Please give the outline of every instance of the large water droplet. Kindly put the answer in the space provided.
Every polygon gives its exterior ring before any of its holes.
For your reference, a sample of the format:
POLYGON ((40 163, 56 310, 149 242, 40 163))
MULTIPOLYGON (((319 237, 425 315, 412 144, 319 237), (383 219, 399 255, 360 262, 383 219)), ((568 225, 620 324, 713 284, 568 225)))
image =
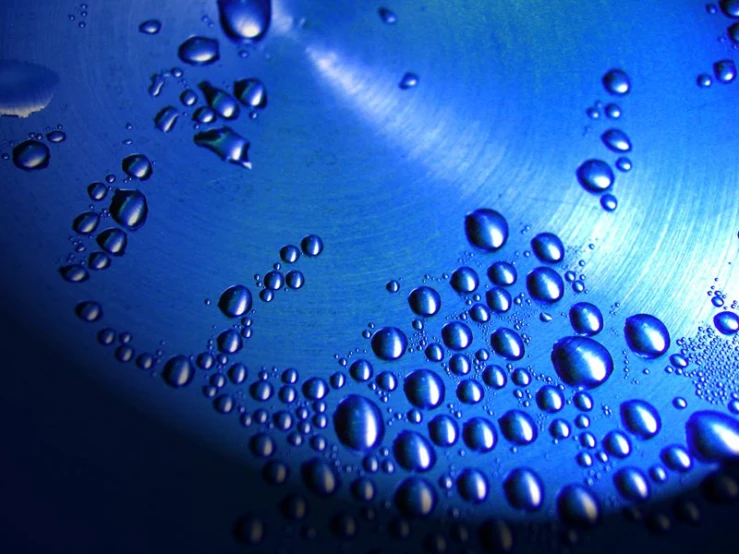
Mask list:
POLYGON ((578 387, 593 388, 600 386, 608 379, 613 370, 613 360, 608 350, 602 345, 591 338, 575 336, 562 338, 554 345, 551 355, 551 359, 558 376, 567 384, 578 387))
POLYGON ((162 375, 165 382, 169 385, 175 388, 183 387, 189 384, 192 380, 196 371, 187 356, 179 355, 170 359, 165 365, 162 375))
POLYGON ((440 296, 436 290, 430 287, 425 286, 421 286, 413 289, 409 294, 408 301, 413 312, 419 316, 428 317, 435 315, 441 309, 441 300, 440 296))
POLYGON ((556 500, 556 508, 557 514, 561 522, 570 527, 586 529, 594 526, 599 522, 601 510, 596 496, 590 489, 582 485, 576 484, 571 484, 562 488, 557 495, 556 500))
POLYGON ((434 444, 441 447, 449 447, 457 443, 459 433, 457 424, 451 416, 445 415, 437 415, 428 423, 429 436, 434 444))
POLYGON ((720 8, 727 17, 734 18, 739 18, 739 0, 721 0, 719 3, 720 8))
POLYGON ((577 169, 576 173, 578 181, 584 188, 590 192, 599 193, 608 190, 614 183, 615 177, 611 168, 606 162, 598 159, 589 159, 581 164, 577 169))
POLYGON ((632 399, 621 404, 620 409, 621 421, 625 428, 634 435, 643 440, 651 439, 658 434, 661 429, 661 419, 658 412, 654 406, 646 401, 638 399, 632 399))
POLYGON ((241 316, 250 310, 252 306, 252 296, 250 291, 244 285, 234 285, 225 290, 221 295, 219 300, 218 305, 225 316, 232 318, 241 316))
POLYGON ((393 453, 400 466, 410 471, 421 472, 429 471, 434 465, 436 461, 436 454, 430 442, 422 435, 414 431, 402 431, 396 438, 393 443, 393 453))
POLYGON ((529 512, 538 510, 542 507, 544 496, 544 490, 543 483, 539 476, 532 470, 528 468, 516 468, 509 473, 505 478, 503 482, 503 488, 508 502, 514 509, 523 510, 529 512))
POLYGON ((148 206, 145 196, 138 190, 129 190, 117 189, 114 194, 109 207, 110 213, 114 220, 123 227, 129 230, 135 230, 140 228, 146 221, 148 213, 148 206))
POLYGON ((546 263, 556 263, 561 261, 564 257, 564 246, 560 238, 556 235, 552 233, 539 233, 531 240, 531 245, 534 253, 539 260, 546 263))
POLYGON ((363 396, 351 394, 340 401, 334 413, 333 420, 335 432, 340 442, 349 449, 359 452, 367 451, 379 445, 384 435, 384 425, 379 408, 371 401, 363 396))
POLYGON ((494 448, 497 442, 497 433, 493 424, 487 419, 480 417, 473 417, 464 423, 462 432, 463 440, 467 447, 476 452, 483 453, 490 451, 494 448))
POLYGON ((240 42, 246 42, 257 41, 264 37, 269 27, 271 18, 271 0, 217 0, 221 26, 225 33, 233 40, 240 42))
POLYGON ((569 312, 569 320, 576 334, 588 336, 593 336, 599 333, 603 327, 603 317, 601 312, 598 307, 593 304, 585 302, 581 302, 573 305, 569 312))
POLYGON ((465 501, 477 504, 484 502, 487 498, 489 489, 489 485, 488 480, 482 472, 473 468, 465 468, 457 478, 456 484, 459 494, 465 501))
POLYGON ((22 142, 13 148, 12 156, 14 164, 19 168, 28 171, 43 169, 48 166, 50 158, 50 153, 48 147, 43 143, 39 141, 30 139, 22 142))
POLYGON ((178 55, 183 62, 193 65, 200 66, 214 64, 219 58, 219 44, 217 40, 205 37, 195 36, 189 38, 180 45, 178 51, 178 55))
POLYGON ((438 407, 444 400, 445 389, 444 384, 440 377, 432 371, 427 369, 419 369, 414 371, 405 378, 404 385, 404 391, 410 403, 419 408, 426 409, 433 409, 438 407))
POLYGON ((498 421, 502 432, 506 439, 510 442, 517 445, 526 445, 535 441, 538 435, 536 425, 534 421, 529 414, 521 410, 508 410, 498 421))
POLYGON ((491 334, 491 346, 497 354, 509 361, 515 361, 523 358, 525 351, 523 340, 516 332, 508 328, 499 328, 491 334))
POLYGON ((697 411, 690 416, 685 427, 687 445, 691 453, 699 460, 703 462, 721 462, 739 459, 739 420, 717 411, 697 411))
POLYGON ((248 153, 250 142, 242 136, 234 131, 229 127, 222 127, 222 128, 210 130, 196 134, 193 139, 198 146, 203 147, 215 153, 224 161, 249 169, 251 169, 252 164, 249 160, 248 153))
POLYGON ((637 314, 627 318, 625 322, 624 333, 626 341, 630 349, 636 354, 647 359, 653 359, 662 356, 668 349, 670 345, 670 335, 664 323, 654 316, 646 314, 637 314))
POLYGON ((714 325, 719 332, 724 335, 733 335, 739 332, 739 315, 733 312, 728 311, 724 311, 715 315, 713 319, 714 325))
POLYGON ((442 329, 442 338, 444 343, 449 349, 457 351, 463 350, 471 345, 473 338, 472 333, 468 326, 461 322, 455 321, 443 325, 442 329))
POLYGON ((535 299, 547 303, 553 303, 562 298, 564 291, 564 281, 558 272, 548 267, 541 266, 534 269, 527 276, 526 283, 529 294, 535 299))
POLYGON ((404 333, 400 329, 392 327, 383 327, 375 332, 371 339, 372 350, 378 358, 388 361, 396 360, 403 356, 407 347, 407 339, 404 333))
POLYGON ((491 209, 482 208, 469 213, 465 216, 465 230, 466 236, 471 245, 488 252, 493 252, 500 249, 505 243, 508 237, 508 225, 506 219, 499 213, 491 209))

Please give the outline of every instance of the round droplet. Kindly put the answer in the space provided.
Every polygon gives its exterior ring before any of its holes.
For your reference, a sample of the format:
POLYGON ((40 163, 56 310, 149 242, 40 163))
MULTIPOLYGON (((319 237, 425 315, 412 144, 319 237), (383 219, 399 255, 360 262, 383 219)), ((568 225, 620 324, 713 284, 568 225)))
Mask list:
POLYGON ((487 499, 489 488, 488 480, 482 472, 473 468, 465 468, 457 478, 456 484, 460 496, 466 501, 474 504, 478 504, 483 502, 487 499))
POLYGON ((543 483, 538 475, 532 470, 528 468, 516 468, 509 473, 505 478, 503 482, 503 487, 506 498, 509 504, 515 509, 530 512, 539 510, 542 506, 544 497, 544 488, 543 483))
POLYGON ((602 385, 609 377, 613 370, 613 361, 611 355, 605 347, 596 341, 587 337, 572 336, 561 339, 554 345, 551 355, 551 359, 558 376, 569 385, 590 389, 602 385))
POLYGON ((109 209, 111 215, 116 222, 123 227, 129 230, 137 230, 145 223, 148 213, 148 208, 145 196, 139 190, 124 190, 120 189, 115 191, 109 209))
POLYGON ((295 290, 299 289, 303 286, 305 282, 305 278, 302 272, 295 270, 290 270, 285 276, 285 282, 289 288, 295 290))
POLYGON ((323 241, 319 236, 310 234, 304 237, 301 241, 301 248, 304 254, 309 257, 315 257, 319 255, 323 250, 323 241))
POLYGON ((152 164, 146 156, 142 154, 133 154, 123 159, 122 166, 123 171, 130 177, 144 181, 149 179, 153 172, 152 164))
POLYGON ((430 442, 422 435, 414 431, 402 431, 396 438, 393 443, 393 453, 400 466, 407 470, 417 472, 425 472, 430 470, 434 465, 436 461, 436 454, 430 442))
POLYGON ((599 503, 594 493, 588 488, 582 485, 576 484, 571 484, 562 488, 557 495, 556 500, 556 508, 557 514, 561 522, 570 527, 585 529, 595 526, 599 522, 601 511, 599 503))
POLYGON ((499 286, 509 286, 514 284, 517 279, 517 272, 515 266, 507 262, 499 261, 490 265, 487 274, 491 282, 499 286))
POLYGON ((714 75, 719 82, 726 84, 733 82, 736 78, 737 74, 737 70, 735 62, 730 59, 726 59, 715 62, 713 66, 714 75))
POLYGON ((273 438, 265 433, 259 433, 253 436, 252 436, 249 442, 249 447, 253 455, 259 458, 267 458, 273 455, 276 449, 276 445, 273 438))
POLYGON ((467 447, 476 452, 483 453, 487 452, 493 449, 497 442, 497 434, 493 425, 489 420, 481 417, 473 417, 464 423, 462 432, 463 440, 467 447))
POLYGON ((14 164, 19 168, 27 171, 38 170, 48 167, 50 158, 50 153, 48 147, 42 142, 35 140, 27 140, 22 142, 13 148, 12 157, 14 164))
POLYGON ((437 415, 428 423, 429 436, 434 444, 441 447, 449 447, 455 445, 458 439, 459 433, 457 424, 453 418, 447 415, 437 415))
POLYGON ((234 285, 225 290, 221 295, 218 305, 224 315, 231 318, 240 317, 250 310, 252 306, 252 296, 250 291, 244 285, 234 285))
POLYGON ((233 40, 237 42, 255 42, 263 38, 269 27, 271 19, 271 0, 217 0, 221 26, 225 33, 233 40))
POLYGON ((365 382, 372 378, 373 374, 373 368, 369 361, 361 359, 356 360, 350 365, 349 372, 353 379, 359 382, 365 382))
POLYGON ((465 379, 458 384, 456 393, 458 398, 462 403, 471 405, 476 404, 482 401, 484 396, 484 391, 481 385, 476 380, 470 379, 465 379))
POLYGON ((396 360, 403 356, 407 347, 407 339, 404 333, 400 329, 392 327, 383 327, 376 331, 371 339, 372 350, 378 358, 388 361, 396 360))
POLYGON ((463 266, 453 272, 450 278, 450 284, 455 291, 461 294, 471 293, 477 289, 479 285, 479 279, 476 271, 469 267, 463 266))
POLYGON ((505 359, 511 361, 520 360, 525 355, 525 350, 523 341, 519 335, 514 331, 508 328, 499 328, 491 334, 491 346, 496 353, 505 359))
POLYGON ((82 301, 75 308, 75 312, 80 319, 90 323, 98 321, 102 318, 103 314, 102 306, 98 303, 94 301, 82 301))
POLYGON ((577 178, 580 184, 589 192, 598 193, 608 190, 614 183, 615 177, 611 168, 606 162, 598 159, 589 159, 581 164, 577 169, 577 178))
POLYGON ((612 69, 605 74, 602 79, 603 86, 608 93, 613 95, 620 96, 626 95, 630 92, 631 86, 630 78, 628 76, 624 71, 617 69, 612 69))
POLYGON ((573 329, 578 335, 593 336, 599 333, 603 327, 603 317, 601 312, 598 307, 593 304, 585 302, 581 302, 573 305, 569 312, 569 318, 573 329))
POLYGON ((632 352, 643 358, 650 359, 654 359, 659 357, 666 353, 670 345, 670 335, 664 323, 654 316, 646 314, 637 314, 627 318, 625 323, 624 332, 627 344, 632 352))
POLYGON ((412 289, 408 297, 408 301, 412 311, 417 315, 424 317, 430 317, 438 313, 441 307, 441 300, 440 296, 436 290, 430 287, 423 286, 412 289))
POLYGON ((728 311, 724 311, 715 315, 713 319, 714 325, 721 334, 729 336, 736 334, 739 330, 739 315, 733 312, 728 311))
POLYGON ((546 263, 559 263, 564 257, 564 245, 557 235, 550 233, 541 233, 532 238, 531 245, 534 253, 539 260, 546 263))
POLYGON ((685 429, 688 449, 700 462, 720 462, 733 461, 739 459, 739 420, 720 412, 712 411, 697 411, 691 415, 686 424, 685 429))
POLYGON ((194 378, 195 370, 188 357, 179 355, 172 358, 165 364, 162 376, 165 382, 169 385, 175 388, 183 387, 189 384, 194 378))
POLYGON ((510 310, 513 301, 509 292, 505 289, 499 286, 497 286, 487 291, 485 296, 487 305, 495 313, 504 313, 510 310))
POLYGON ((125 252, 127 244, 127 236, 125 232, 119 229, 111 228, 101 232, 96 238, 96 241, 101 248, 107 253, 116 256, 122 256, 125 252))
POLYGON ((482 208, 469 213, 465 216, 465 231, 468 242, 474 246, 488 252, 493 252, 499 250, 506 243, 508 236, 508 225, 506 219, 499 213, 491 209, 482 208))
POLYGON ((347 396, 340 401, 333 415, 334 428, 338 439, 345 447, 358 452, 363 452, 376 447, 380 444, 384 435, 384 424, 380 410, 372 401, 364 397, 352 394, 347 396))
POLYGON ((304 483, 310 491, 319 496, 326 497, 330 496, 338 490, 340 482, 338 474, 334 470, 333 466, 323 459, 315 458, 303 463, 301 467, 301 475, 304 483))
POLYGON ((394 502, 401 513, 407 517, 426 517, 434 511, 437 500, 437 496, 432 484, 420 477, 410 477, 401 482, 394 492, 394 502))
POLYGON ((631 142, 628 136, 623 131, 613 128, 604 132, 601 136, 602 141, 607 148, 614 152, 619 153, 630 152, 632 148, 631 142))
POLYGON ((632 399, 621 404, 620 409, 621 421, 625 428, 632 434, 642 440, 650 439, 657 435, 661 429, 661 419, 656 409, 653 405, 646 401, 638 399, 632 399))
POLYGON ((629 466, 620 469, 614 474, 613 479, 614 484, 617 491, 624 499, 633 502, 644 502, 649 499, 651 493, 649 482, 645 474, 638 468, 629 466))
POLYGON ((330 390, 327 382, 319 377, 311 377, 304 382, 302 389, 303 393, 308 400, 320 400, 326 396, 330 390))
POLYGON ((219 334, 216 340, 219 351, 226 354, 234 354, 240 350, 244 344, 240 334, 235 329, 228 329, 219 334))
POLYGON ((186 40, 179 46, 178 53, 179 57, 182 61, 191 65, 201 66, 213 64, 219 59, 219 44, 217 40, 205 37, 193 36, 186 40))
POLYGON ((529 414, 521 410, 508 410, 498 421, 502 432, 505 438, 510 442, 517 445, 526 445, 535 441, 538 435, 536 425, 534 421, 529 414))
POLYGON ((507 375, 505 371, 502 367, 495 365, 488 365, 483 371, 482 375, 483 381, 486 385, 496 389, 501 389, 507 384, 507 375))
POLYGON ((685 473, 691 469, 693 464, 691 456, 685 448, 679 445, 668 445, 663 448, 660 454, 660 457, 664 463, 670 470, 681 473, 685 473))
POLYGON ((547 303, 553 303, 562 298, 564 291, 564 281, 558 272, 548 267, 543 266, 534 269, 527 275, 526 284, 530 295, 536 300, 547 303))
POLYGON ((442 328, 442 338, 445 344, 449 349, 457 351, 463 350, 470 346, 473 340, 472 333, 468 326, 463 323, 456 321, 445 324, 442 328))
POLYGON ((623 459, 629 456, 632 450, 631 442, 627 435, 620 431, 616 430, 612 430, 606 434, 602 442, 603 446, 607 453, 619 459, 623 459))
POLYGON ((561 392, 558 388, 551 385, 544 385, 537 391, 536 398, 536 402, 539 408, 545 412, 550 413, 555 413, 561 410, 564 406, 564 398, 561 392))
POLYGON ((435 409, 443 402, 445 390, 444 384, 440 377, 431 370, 423 369, 419 369, 414 371, 405 378, 404 385, 404 391, 409 402, 417 408, 426 409, 435 409))

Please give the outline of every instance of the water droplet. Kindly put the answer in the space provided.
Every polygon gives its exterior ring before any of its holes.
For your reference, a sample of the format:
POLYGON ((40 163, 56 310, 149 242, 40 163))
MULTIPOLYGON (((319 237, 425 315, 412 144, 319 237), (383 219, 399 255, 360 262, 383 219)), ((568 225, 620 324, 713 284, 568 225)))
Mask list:
POLYGON ((150 35, 154 35, 159 33, 162 25, 160 21, 155 19, 150 19, 152 20, 147 20, 141 23, 138 28, 141 33, 150 35))
POLYGON ((153 173, 153 169, 150 161, 144 154, 134 154, 128 156, 122 160, 122 170, 130 177, 144 181, 149 179, 153 173))
POLYGON ((735 62, 729 59, 721 60, 714 63, 713 68, 714 75, 719 82, 726 84, 730 83, 736 79, 737 73, 735 62))
POLYGON ((457 321, 453 321, 444 325, 442 328, 442 338, 444 343, 449 349, 457 351, 463 350, 471 345, 473 338, 472 333, 468 326, 463 323, 457 321))
POLYGON ((724 311, 715 315, 713 319, 714 325, 721 334, 730 336, 739 332, 739 315, 733 312, 728 311, 724 311))
POLYGON ((428 423, 429 436, 434 444, 441 447, 451 447, 458 441, 459 432, 457 424, 452 417, 445 415, 437 415, 428 423))
POLYGON ((190 361, 186 356, 178 355, 167 361, 162 372, 162 376, 165 382, 172 387, 177 388, 183 387, 189 384, 192 380, 195 374, 195 370, 190 361))
POLYGON ((321 400, 330 390, 326 381, 318 377, 311 377, 304 382, 302 387, 303 393, 308 400, 321 400))
POLYGON ((340 484, 339 477, 332 466, 328 462, 318 458, 315 458, 303 463, 301 467, 301 475, 304 483, 310 491, 319 496, 326 497, 330 496, 338 490, 340 484))
POLYGON ((500 286, 509 286, 514 284, 517 279, 517 272, 515 266, 507 262, 499 261, 493 263, 489 268, 487 274, 491 282, 500 286))
POLYGON ((618 206, 618 201, 616 197, 612 194, 606 193, 601 196, 600 201, 601 206, 604 210, 608 212, 612 212, 616 210, 618 206))
POLYGON ((376 356, 381 359, 387 361, 396 360, 402 357, 407 347, 407 339, 404 333, 400 329, 392 327, 383 327, 376 331, 371 338, 371 343, 372 349, 376 356))
POLYGON ((409 402, 418 408, 425 409, 435 409, 443 402, 445 391, 444 383, 436 373, 427 369, 418 369, 409 374, 405 379, 404 384, 404 391, 409 402))
POLYGON ((418 85, 419 79, 416 73, 408 72, 404 74, 399 83, 399 89, 406 90, 412 88, 418 85))
POLYGON ((122 256, 125 252, 127 245, 127 236, 125 232, 116 228, 111 228, 101 232, 96 238, 98 245, 108 254, 116 256, 122 256))
POLYGON ((244 105, 252 109, 264 109, 267 104, 267 93, 265 85, 259 79, 253 78, 249 78, 234 82, 234 93, 239 101, 244 105))
POLYGON ((94 182, 88 185, 88 194, 91 200, 96 201, 100 201, 104 199, 107 195, 108 191, 108 187, 102 183, 98 182, 94 182))
POLYGON ((288 287, 295 290, 300 289, 304 284, 305 280, 304 276, 302 272, 295 270, 293 270, 288 272, 285 276, 285 281, 288 287))
POLYGON ((59 268, 59 272, 66 281, 73 283, 77 283, 86 281, 89 277, 89 273, 82 264, 73 264, 59 268))
POLYGON ((219 44, 217 40, 205 37, 193 36, 184 41, 179 47, 178 52, 179 57, 182 61, 191 65, 201 66, 213 64, 219 59, 219 44))
POLYGON ((611 355, 605 347, 591 338, 575 336, 562 338, 555 343, 551 355, 551 359, 558 376, 569 385, 591 389, 602 385, 609 377, 613 370, 613 361, 611 355))
POLYGON ((408 302, 413 312, 417 315, 424 317, 430 317, 438 313, 441 307, 441 300, 440 296, 436 290, 430 287, 425 286, 421 286, 413 289, 409 294, 408 302))
POLYGON ((499 213, 491 209, 481 208, 469 213, 465 217, 465 231, 467 239, 471 245, 488 252, 493 252, 498 250, 503 247, 508 237, 508 225, 506 219, 499 213))
POLYGON ((685 428, 688 450, 701 462, 717 462, 732 461, 739 458, 739 420, 720 412, 710 411, 697 411, 691 415, 686 424, 685 428))
POLYGON ((599 522, 601 511, 599 503, 594 493, 588 488, 582 485, 576 484, 571 484, 562 488, 557 495, 556 500, 556 508, 557 514, 561 522, 570 527, 586 529, 594 526, 599 522))
POLYGON ((550 413, 555 413, 561 410, 564 406, 564 397, 557 387, 550 385, 544 385, 537 391, 536 398, 536 402, 539 408, 545 412, 550 413))
POLYGON ((627 135, 622 131, 618 129, 609 129, 602 134, 601 138, 605 146, 612 151, 617 153, 630 152, 632 148, 631 142, 627 135))
POLYGON ((631 442, 627 435, 620 431, 616 430, 612 430, 606 434, 603 440, 603 446, 607 453, 619 459, 623 459, 629 456, 632 450, 631 442))
POLYGON ((250 310, 252 306, 252 296, 250 291, 244 285, 234 285, 225 290, 221 295, 219 300, 218 305, 224 315, 231 318, 240 317, 250 310))
POLYGON ((212 85, 206 80, 198 84, 209 107, 219 116, 225 119, 230 120, 237 118, 240 113, 240 109, 239 104, 236 99, 227 92, 212 85))
POLYGON ((242 136, 234 131, 229 127, 216 128, 196 134, 193 139, 196 145, 207 149, 215 153, 224 161, 249 169, 251 169, 252 164, 249 160, 248 153, 250 142, 242 136))
POLYGON ((465 468, 457 478, 456 483, 459 494, 465 501, 477 504, 484 502, 487 498, 489 489, 489 485, 488 480, 482 472, 473 468, 465 468))
POLYGON ((484 391, 481 385, 475 380, 471 379, 467 379, 460 382, 456 391, 458 399, 463 403, 472 405, 481 402, 484 396, 484 391))
POLYGON ((395 24, 397 21, 397 15, 393 12, 387 8, 382 7, 378 9, 378 13, 383 23, 388 24, 395 24))
POLYGON ((384 435, 384 425, 379 408, 371 401, 364 397, 352 394, 347 396, 340 401, 333 415, 334 428, 338 439, 344 446, 354 451, 363 452, 376 447, 380 444, 384 435))
POLYGON ((547 303, 553 303, 562 298, 564 291, 564 282, 561 276, 554 270, 548 267, 541 266, 534 269, 527 276, 526 284, 530 295, 536 300, 547 303))
POLYGON ((671 470, 681 473, 685 473, 691 469, 693 464, 691 456, 685 448, 679 445, 668 445, 663 448, 660 454, 660 456, 665 465, 671 470))
POLYGON ((487 419, 480 417, 472 417, 463 424, 462 438, 467 447, 476 452, 483 453, 490 451, 494 448, 497 442, 497 433, 493 424, 487 419))
POLYGON ((436 455, 434 450, 429 441, 422 435, 414 431, 402 431, 395 439, 393 443, 393 453, 400 466, 410 471, 421 472, 429 471, 434 465, 436 461, 436 455))
POLYGON ((350 367, 349 372, 353 379, 359 382, 363 382, 367 381, 372 378, 373 374, 373 368, 370 362, 364 359, 358 359, 353 362, 350 367))
POLYGON ((619 469, 614 475, 613 480, 617 492, 625 499, 634 502, 644 502, 649 499, 651 493, 649 483, 646 476, 642 471, 635 467, 630 466, 619 469))
POLYGON ((564 257, 564 245, 558 236, 552 233, 538 233, 531 241, 531 245, 534 253, 539 260, 546 263, 559 263, 564 257))
POLYGON ((65 141, 67 137, 66 133, 62 131, 57 129, 50 132, 46 134, 46 137, 49 142, 56 143, 60 143, 65 141))
POLYGON ((632 399, 621 404, 620 409, 621 421, 625 428, 639 439, 644 440, 650 439, 657 435, 661 429, 661 419, 655 407, 646 401, 637 399, 632 399))
POLYGON ((614 183, 615 177, 611 168, 606 162, 598 159, 589 159, 581 164, 577 169, 576 174, 579 182, 588 192, 599 193, 608 190, 614 183))
POLYGON ((316 257, 322 252, 324 247, 322 239, 319 236, 311 234, 304 237, 301 241, 301 247, 303 254, 309 257, 316 257))
POLYGON ((573 329, 578 335, 593 336, 599 333, 603 327, 603 319, 602 314, 598 307, 590 303, 584 302, 573 304, 569 312, 569 318, 573 329))
POLYGON ((427 517, 434 511, 437 501, 437 495, 432 485, 425 479, 418 477, 410 477, 401 482, 394 492, 394 500, 397 507, 400 512, 407 517, 427 517))
POLYGON ((501 287, 494 287, 487 291, 485 296, 487 305, 495 313, 504 313, 510 310, 512 303, 512 299, 510 293, 505 289, 501 287))
POLYGON ((179 115, 177 110, 173 106, 168 106, 158 112, 154 120, 156 128, 161 131, 166 133, 171 132, 174 127, 179 115))
POLYGON ((520 360, 525 355, 525 350, 523 341, 519 335, 514 331, 508 328, 499 328, 491 334, 491 346, 496 353, 505 359, 511 361, 520 360))
POLYGON ((523 411, 519 410, 508 410, 498 421, 502 432, 505 438, 510 442, 517 445, 526 445, 535 441, 538 435, 536 425, 530 415, 523 411))
POLYGON ((266 458, 272 456, 276 449, 276 445, 274 439, 265 433, 259 433, 253 436, 252 436, 249 442, 249 448, 253 455, 259 458, 266 458))
POLYGON ((542 506, 544 497, 544 488, 542 480, 532 469, 526 468, 516 468, 509 473, 503 480, 503 487, 506 498, 511 507, 515 509, 530 512, 539 510, 542 506))
POLYGON ((0 61, 0 115, 12 116, 24 118, 45 108, 51 101, 59 82, 59 76, 53 71, 43 66, 31 63, 5 59, 0 61))
POLYGON ((219 351, 226 354, 233 354, 241 350, 243 343, 241 336, 234 328, 221 332, 216 340, 219 351))
POLYGON ((271 0, 217 0, 221 26, 225 33, 233 40, 239 42, 256 42, 264 37, 269 27, 271 19, 271 0))
POLYGON ((634 353, 643 358, 650 359, 654 359, 663 355, 668 349, 670 345, 670 335, 665 325, 657 318, 651 315, 645 314, 637 314, 627 318, 625 324, 624 333, 628 346, 634 353))
POLYGON ((35 140, 27 140, 22 142, 13 148, 12 156, 14 164, 19 168, 28 171, 43 169, 48 166, 50 158, 50 153, 48 147, 42 142, 35 140))
POLYGON ((88 235, 94 232, 98 227, 100 220, 99 214, 92 212, 84 212, 76 217, 73 222, 72 228, 77 234, 88 235))
POLYGON ((117 189, 114 194, 109 207, 110 213, 114 220, 123 227, 129 230, 137 230, 145 223, 148 213, 148 206, 145 196, 138 190, 131 190, 117 189))
POLYGON ((603 86, 608 93, 613 95, 620 96, 626 95, 630 92, 631 86, 630 78, 628 76, 624 71, 617 69, 612 69, 605 74, 602 79, 603 86))

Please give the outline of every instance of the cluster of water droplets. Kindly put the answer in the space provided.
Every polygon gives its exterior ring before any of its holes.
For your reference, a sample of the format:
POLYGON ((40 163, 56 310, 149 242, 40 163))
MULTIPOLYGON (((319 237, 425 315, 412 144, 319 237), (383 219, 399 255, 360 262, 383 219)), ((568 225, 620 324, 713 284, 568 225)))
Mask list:
MULTIPOLYGON (((720 41, 726 43, 730 44, 732 50, 739 48, 739 4, 734 0, 723 0, 718 3, 718 7, 714 4, 708 4, 706 7, 709 14, 721 13, 722 16, 728 18, 730 22, 727 27, 724 35, 720 37, 720 41)), ((714 62, 710 73, 707 72, 699 74, 695 81, 700 88, 708 88, 713 84, 714 80, 721 84, 729 84, 735 81, 737 77, 737 70, 736 63, 733 58, 725 57, 714 62)))

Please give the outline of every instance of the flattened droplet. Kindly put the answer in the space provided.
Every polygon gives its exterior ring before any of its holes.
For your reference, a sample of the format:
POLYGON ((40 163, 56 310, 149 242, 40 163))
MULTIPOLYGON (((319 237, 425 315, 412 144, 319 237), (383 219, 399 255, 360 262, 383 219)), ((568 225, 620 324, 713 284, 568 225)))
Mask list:
POLYGON ((192 36, 183 42, 178 49, 178 55, 182 61, 191 65, 203 66, 212 64, 219 60, 219 42, 215 39, 198 36, 192 36))

